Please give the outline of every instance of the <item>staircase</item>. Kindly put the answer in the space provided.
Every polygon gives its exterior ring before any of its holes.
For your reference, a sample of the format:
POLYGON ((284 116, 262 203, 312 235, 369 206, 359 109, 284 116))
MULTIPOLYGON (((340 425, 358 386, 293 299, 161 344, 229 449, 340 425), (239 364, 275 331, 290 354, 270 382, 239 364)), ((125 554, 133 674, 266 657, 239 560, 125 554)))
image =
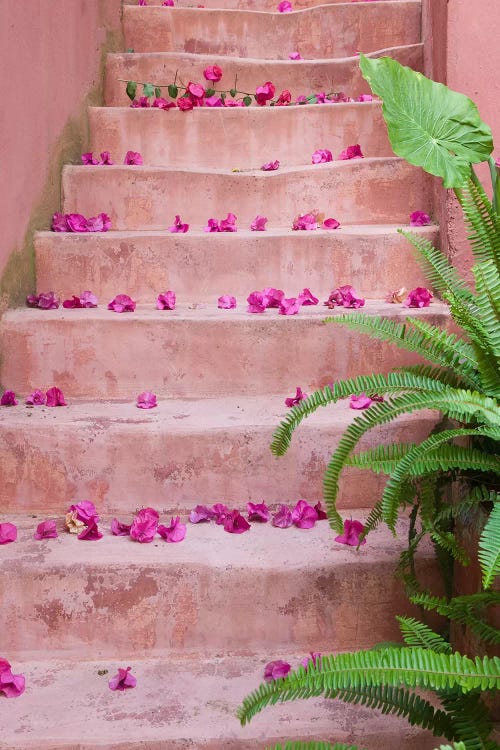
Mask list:
MULTIPOLYGON (((406 242, 396 231, 414 210, 430 210, 430 189, 425 175, 392 155, 378 102, 170 111, 130 108, 121 79, 169 83, 178 69, 182 81, 201 80, 206 65, 220 64, 226 81, 252 92, 267 79, 296 95, 335 88, 353 97, 369 92, 358 71, 356 52, 386 53, 420 70, 423 64, 420 0, 338 3, 293 0, 294 13, 277 14, 277 0, 204 0, 205 8, 156 6, 149 0, 148 7, 123 6, 127 54, 109 54, 106 72, 106 106, 89 110, 92 151, 111 151, 117 166, 66 166, 63 171, 63 212, 111 215, 112 231, 101 234, 36 234, 37 291, 53 289, 64 299, 90 288, 101 301, 95 310, 10 310, 1 323, 1 383, 23 398, 35 388, 61 387, 68 408, 0 408, 0 520, 18 524, 18 542, 0 547, 0 651, 27 680, 27 692, 17 700, 0 700, 0 749, 5 750, 244 750, 295 738, 340 741, 387 750, 434 747, 432 737, 368 709, 319 700, 273 707, 241 730, 234 711, 245 694, 261 682, 265 663, 282 657, 294 665, 309 652, 358 649, 398 636, 392 614, 407 612, 400 584, 391 577, 404 541, 405 523, 396 539, 380 528, 359 552, 336 543, 326 521, 307 531, 257 526, 237 537, 212 524, 191 525, 182 544, 138 544, 106 533, 100 541, 88 545, 61 531, 58 539, 38 543, 32 537, 35 525, 48 516, 62 518, 71 501, 93 499, 102 517, 126 520, 139 506, 154 506, 166 516, 186 513, 198 503, 225 502, 244 511, 247 501, 275 503, 319 500, 326 461, 353 414, 345 401, 306 420, 284 458, 277 460, 268 451, 272 432, 286 411, 284 400, 300 384, 306 392, 345 376, 385 371, 415 360, 384 344, 323 323, 326 307, 303 307, 297 316, 246 313, 246 297, 251 291, 273 285, 294 295, 307 286, 323 301, 335 286, 351 282, 367 300, 365 311, 402 320, 407 310, 381 301, 389 290, 425 284, 406 242), (342 222, 339 231, 290 231, 294 216, 316 208, 342 222), (327 147, 335 154, 359 142, 366 159, 311 165, 312 151, 327 147), (132 665, 138 688, 122 693, 111 692, 106 684, 117 668, 132 665), (238 216, 238 233, 207 234, 202 229, 209 217, 223 217, 230 211, 238 216), (117 293, 126 293, 139 302, 135 313, 115 314, 105 306, 117 293), (145 389, 157 393, 160 405, 149 412, 135 408, 135 397, 145 389), (176 311, 156 311, 156 296, 169 288, 177 293, 176 311), (171 234, 166 230, 177 213, 191 226, 188 234, 171 234), (127 150, 142 152, 144 166, 120 166, 127 150), (250 223, 258 213, 269 218, 267 232, 250 232, 250 223), (221 293, 238 297, 236 310, 216 309, 221 293), (279 158, 279 171, 261 172, 262 163, 279 158), (300 50, 303 61, 287 60, 293 50, 300 50)), ((379 480, 353 469, 344 474, 340 502, 348 517, 365 518, 383 486, 379 480)), ((371 442, 419 439, 428 433, 434 417, 420 414, 402 419, 370 436, 371 442)), ((446 317, 445 306, 438 303, 412 314, 438 324, 446 317)), ((432 550, 423 550, 418 563, 424 576, 433 577, 432 550)), ((419 229, 429 240, 437 237, 438 226, 419 229)))

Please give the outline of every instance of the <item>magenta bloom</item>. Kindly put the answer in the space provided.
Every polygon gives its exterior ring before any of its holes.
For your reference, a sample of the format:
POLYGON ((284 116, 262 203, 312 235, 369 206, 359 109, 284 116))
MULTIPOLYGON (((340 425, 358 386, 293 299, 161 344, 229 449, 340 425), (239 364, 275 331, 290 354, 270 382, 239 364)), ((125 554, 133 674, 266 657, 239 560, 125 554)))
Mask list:
POLYGON ((163 0, 162 5, 162 7, 174 7, 174 0, 163 0))
POLYGON ((307 306, 313 306, 319 304, 319 299, 314 296, 308 288, 304 288, 302 292, 298 295, 302 305, 307 306))
POLYGON ((276 101, 275 106, 286 106, 291 103, 291 92, 286 89, 281 92, 281 93, 276 101))
POLYGON ((46 310, 57 309, 59 306, 59 299, 54 292, 50 291, 50 292, 41 293, 40 295, 28 295, 26 299, 27 306, 34 307, 41 309, 48 309, 46 310))
POLYGON ((107 232, 111 227, 111 221, 109 216, 105 213, 101 213, 96 217, 92 217, 87 220, 87 224, 88 232, 107 232))
POLYGON ((104 536, 99 530, 97 523, 97 518, 95 517, 90 520, 86 526, 77 537, 79 540, 92 541, 100 540, 104 536))
POLYGON ((63 307, 67 309, 70 308, 95 308, 98 304, 98 300, 95 294, 89 290, 82 292, 81 297, 73 296, 71 300, 65 300, 63 303, 63 307))
POLYGON ((98 165, 99 161, 94 157, 92 152, 89 152, 82 154, 81 159, 83 165, 98 165))
POLYGON ((221 295, 218 299, 218 309, 232 309, 236 308, 237 302, 235 297, 230 295, 221 295))
POLYGON ((287 505, 281 504, 277 512, 273 514, 272 521, 272 525, 279 528, 288 528, 293 524, 292 513, 291 509, 287 505))
POLYGON ((366 539, 359 541, 360 536, 364 530, 364 526, 360 521, 354 520, 344 520, 344 534, 335 537, 335 541, 351 546, 358 546, 359 544, 363 545, 366 543, 366 539))
POLYGON ((316 667, 317 663, 321 657, 321 652, 310 652, 310 656, 305 658, 301 660, 301 663, 304 667, 307 670, 310 665, 316 667))
POLYGON ((288 663, 281 660, 276 660, 269 663, 265 666, 264 679, 266 682, 270 682, 276 680, 286 677, 291 670, 291 665, 288 663))
POLYGON ((288 56, 290 60, 301 60, 303 59, 298 51, 293 51, 288 56))
POLYGON ((194 105, 193 106, 193 101, 191 98, 187 97, 182 97, 177 100, 177 107, 182 111, 188 111, 193 109, 194 105))
POLYGON ((11 670, 11 664, 6 660, 0 657, 0 693, 3 693, 6 698, 16 698, 23 694, 25 690, 25 679, 24 675, 14 675, 11 670))
POLYGON ((131 528, 131 524, 125 524, 121 522, 116 518, 113 518, 111 525, 111 531, 112 535, 117 536, 129 536, 131 528))
POLYGON ((141 543, 151 543, 157 531, 159 519, 159 515, 157 511, 151 508, 144 508, 138 512, 133 521, 130 531, 131 538, 141 543))
POLYGON ((328 218, 324 220, 323 224, 323 228, 326 229, 330 230, 334 230, 340 227, 340 222, 339 222, 334 218, 328 218))
POLYGON ((228 213, 226 218, 220 221, 219 231, 224 232, 236 232, 237 230, 236 222, 237 218, 233 213, 228 213))
POLYGON ((176 214, 173 226, 168 227, 171 233, 186 233, 189 229, 189 224, 182 223, 180 216, 176 214))
POLYGON ((35 406, 45 405, 46 397, 44 393, 40 389, 36 389, 26 398, 25 403, 26 405, 35 406))
POLYGON ((222 99, 216 94, 213 95, 205 98, 204 105, 205 103, 205 107, 212 107, 212 108, 225 106, 225 105, 222 99))
POLYGON ((157 298, 156 309, 161 310, 174 310, 176 305, 176 295, 174 291, 169 290, 164 293, 160 293, 157 298))
POLYGON ((318 515, 316 510, 304 500, 299 500, 292 512, 292 519, 297 528, 308 529, 313 527, 318 519, 318 515))
POLYGON ((280 161, 278 160, 274 160, 276 161, 268 162, 262 165, 261 170, 264 171, 273 171, 277 170, 280 166, 280 161))
POLYGON ((300 297, 296 298, 282 298, 279 308, 279 314, 284 315, 294 315, 298 313, 300 309, 302 303, 300 297))
POLYGON ((169 543, 177 543, 183 541, 186 535, 186 525, 180 522, 180 517, 178 515, 175 519, 173 517, 169 526, 161 525, 158 526, 158 532, 165 541, 169 543))
POLYGON ((162 97, 156 97, 153 102, 152 107, 167 111, 172 108, 175 108, 176 106, 175 102, 169 101, 162 97))
POLYGON ((326 512, 322 509, 322 505, 320 500, 314 507, 318 515, 318 520, 326 520, 328 516, 326 512))
MULTIPOLYGON (((110 689, 114 691, 123 691, 127 689, 135 688, 137 683, 136 677, 131 674, 131 667, 125 668, 127 669, 119 668, 118 672, 108 683, 110 689)), ((145 0, 143 0, 141 4, 146 5, 145 0)))
POLYGON ((354 144, 356 145, 349 146, 338 155, 338 160, 348 160, 355 159, 364 158, 361 148, 359 144, 354 144))
POLYGON ((99 519, 95 505, 91 501, 85 500, 78 503, 71 505, 68 512, 76 513, 76 518, 86 524, 90 523, 93 520, 98 521, 99 519))
POLYGON ((248 306, 247 310, 251 313, 262 313, 266 310, 268 305, 268 301, 264 294, 258 291, 254 291, 247 297, 248 306))
POLYGON ((370 94, 362 94, 355 100, 358 102, 369 102, 373 101, 373 96, 370 94))
POLYGON ((48 389, 46 393, 46 407, 52 407, 67 406, 67 403, 65 401, 63 392, 57 387, 53 387, 48 389))
POLYGON ((55 520, 45 520, 38 525, 34 534, 34 540, 42 540, 46 539, 57 538, 58 534, 55 520))
POLYGON ((135 311, 136 303, 128 295, 124 294, 119 294, 108 304, 107 309, 119 313, 127 312, 131 312, 135 311))
POLYGON ((75 233, 88 231, 87 220, 83 215, 79 214, 67 214, 66 217, 67 225, 70 232, 75 232, 75 233))
POLYGON ((430 216, 426 213, 421 211, 416 211, 411 214, 410 219, 410 226, 414 227, 427 226, 431 224, 430 216))
POLYGON ((279 308, 284 297, 284 291, 274 288, 265 288, 262 292, 268 308, 279 308))
POLYGON ((223 525, 226 517, 230 512, 229 507, 222 503, 217 503, 212 506, 213 519, 214 518, 217 525, 223 525))
POLYGON ((10 523, 0 523, 0 545, 8 544, 16 541, 17 537, 17 529, 15 525, 10 523))
POLYGON ((283 0, 279 3, 278 8, 279 13, 292 12, 292 9, 293 10, 291 2, 288 1, 290 0, 283 0))
POLYGON ((371 406, 373 399, 368 396, 364 393, 357 395, 351 395, 349 405, 351 409, 358 410, 363 410, 371 406))
POLYGON ((226 514, 224 521, 224 530, 229 533, 234 534, 240 534, 244 533, 250 529, 251 527, 247 520, 244 518, 238 510, 234 510, 226 514))
POLYGON ((256 92, 255 97, 257 104, 261 106, 265 106, 267 102, 272 99, 275 93, 275 86, 268 80, 264 85, 256 88, 256 92))
POLYGON ((293 230, 302 230, 306 231, 311 230, 316 230, 318 227, 318 225, 315 214, 310 213, 303 215, 299 215, 294 221, 292 227, 293 230))
POLYGON ((432 293, 426 288, 418 287, 409 292, 408 296, 403 304, 407 307, 420 308, 428 307, 433 297, 432 293))
POLYGON ((327 149, 318 149, 313 153, 312 158, 312 164, 326 163, 333 161, 333 157, 331 151, 327 149))
POLYGON ((216 65, 208 66, 203 72, 204 77, 207 81, 211 81, 216 83, 220 81, 223 75, 222 69, 216 65))
POLYGON ((256 522, 267 522, 270 520, 271 516, 270 512, 265 502, 255 504, 251 502, 247 503, 248 520, 256 522))
POLYGON ((209 217, 207 225, 204 229, 205 232, 219 232, 220 230, 219 224, 218 220, 209 217))
POLYGON ((138 0, 138 5, 141 6, 147 6, 147 0, 138 0))
POLYGON ((67 221, 66 215, 59 212, 57 212, 53 215, 51 227, 52 231, 59 232, 69 232, 70 230, 67 221))
POLYGON ((143 160, 141 154, 138 152, 134 152, 129 150, 125 155, 124 164, 127 165, 143 165, 143 160))
POLYGON ((205 522, 210 522, 215 516, 214 512, 206 506, 202 505, 197 505, 190 513, 189 519, 191 523, 195 524, 205 522))
POLYGON ((307 394, 303 393, 301 387, 296 387, 296 393, 295 397, 290 397, 285 399, 285 405, 288 407, 292 407, 298 405, 300 402, 308 397, 307 394))
POLYGON ((110 152, 106 151, 105 151, 101 153, 101 159, 100 164, 103 165, 113 165, 114 163, 112 159, 111 158, 110 152))
POLYGON ((141 392, 137 397, 136 406, 141 409, 151 409, 157 407, 157 398, 155 394, 151 392, 141 392))
POLYGON ((358 297, 354 289, 351 285, 345 285, 332 291, 324 304, 331 309, 337 305, 349 308, 359 308, 364 306, 365 302, 364 298, 358 297))
POLYGON ((187 86, 187 92, 195 99, 201 99, 205 96, 205 91, 204 87, 200 84, 196 83, 190 81, 187 86))
POLYGON ((2 395, 0 402, 0 406, 14 406, 18 405, 18 402, 13 391, 7 389, 2 395))

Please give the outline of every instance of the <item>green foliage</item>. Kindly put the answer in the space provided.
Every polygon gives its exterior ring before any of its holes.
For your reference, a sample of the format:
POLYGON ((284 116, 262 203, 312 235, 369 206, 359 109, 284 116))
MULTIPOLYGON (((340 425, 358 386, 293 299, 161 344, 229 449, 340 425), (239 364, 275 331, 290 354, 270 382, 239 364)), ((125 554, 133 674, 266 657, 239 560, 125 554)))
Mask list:
POLYGON ((486 643, 500 644, 500 631, 485 621, 484 614, 488 607, 500 606, 500 592, 488 591, 470 595, 458 596, 449 600, 445 598, 434 596, 427 593, 417 593, 409 598, 413 603, 429 611, 434 611, 450 620, 467 626, 486 643))
POLYGON ((268 747, 267 750, 358 750, 357 746, 340 743, 331 744, 327 742, 319 742, 313 741, 311 742, 288 742, 284 744, 278 744, 272 747, 268 747))
POLYGON ((494 503, 493 509, 481 535, 479 542, 479 549, 478 556, 482 572, 482 584, 484 589, 489 589, 493 582, 494 578, 500 575, 500 493, 492 493, 491 497, 494 503))
POLYGON ((433 631, 429 626, 413 618, 407 617, 397 617, 397 618, 405 644, 409 646, 413 646, 425 648, 435 651, 437 653, 451 653, 452 649, 450 643, 441 636, 433 631))
POLYGON ((137 83, 134 81, 128 81, 127 83, 126 90, 127 96, 133 101, 136 95, 137 89, 137 83))
POLYGON ((153 84, 149 83, 145 83, 144 85, 143 83, 143 96, 148 97, 148 98, 154 96, 155 92, 155 87, 153 84))

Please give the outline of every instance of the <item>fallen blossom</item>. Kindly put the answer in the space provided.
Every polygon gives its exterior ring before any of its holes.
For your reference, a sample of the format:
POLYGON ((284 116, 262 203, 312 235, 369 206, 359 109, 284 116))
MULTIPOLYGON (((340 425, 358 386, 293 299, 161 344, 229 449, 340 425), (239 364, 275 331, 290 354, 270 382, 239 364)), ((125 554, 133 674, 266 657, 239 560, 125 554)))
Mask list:
POLYGON ((236 222, 237 218, 233 213, 228 213, 226 219, 220 220, 219 231, 222 232, 236 232, 237 230, 236 222))
POLYGON ((39 523, 34 534, 34 540, 40 540, 57 538, 58 534, 55 520, 46 520, 40 523, 39 523))
POLYGON ((325 520, 328 518, 327 513, 323 510, 321 501, 318 501, 318 502, 314 507, 318 515, 318 520, 325 520))
POLYGON ((117 518, 113 518, 111 525, 111 531, 112 535, 117 536, 129 536, 132 524, 127 524, 120 522, 117 518))
POLYGON ((70 231, 68 225, 66 215, 59 212, 56 212, 53 216, 51 226, 52 231, 57 232, 66 232, 70 231))
POLYGON ((182 111, 187 111, 192 110, 194 106, 193 103, 192 99, 188 97, 182 97, 177 100, 177 107, 182 111))
POLYGON ((326 163, 333 161, 333 156, 331 151, 327 149, 317 149, 312 155, 312 164, 326 163))
POLYGON ((107 309, 118 313, 129 312, 135 311, 136 303, 128 295, 124 294, 119 294, 108 304, 107 309))
POLYGON ((310 652, 309 656, 302 659, 301 663, 307 671, 310 665, 317 667, 317 662, 321 659, 321 652, 310 652))
POLYGON ((357 296, 357 293, 351 285, 345 285, 332 291, 328 299, 323 303, 331 309, 337 305, 349 308, 353 308, 357 309, 365 305, 365 299, 357 296))
POLYGON ((87 232, 107 232, 111 227, 111 221, 108 215, 104 213, 100 213, 98 216, 87 219, 87 232))
POLYGON ((45 393, 39 389, 35 389, 25 400, 25 404, 31 406, 38 406, 45 405, 46 399, 45 393))
POLYGON ((185 223, 182 223, 180 216, 176 215, 174 220, 174 224, 168 228, 171 233, 186 233, 189 229, 189 224, 185 223))
POLYGON ((279 308, 285 295, 283 290, 278 289, 270 287, 272 288, 265 288, 262 292, 265 301, 268 308, 279 308))
POLYGON ((169 526, 161 525, 158 526, 158 533, 167 543, 177 543, 183 541, 186 535, 186 525, 180 522, 180 517, 178 515, 175 519, 173 517, 169 526))
MULTIPOLYGON (((122 691, 136 687, 137 681, 135 676, 131 674, 131 668, 130 666, 125 669, 121 668, 118 669, 118 673, 109 681, 108 685, 111 690, 116 691, 122 691)), ((141 4, 146 5, 145 0, 141 4)))
POLYGON ((247 504, 248 520, 255 522, 267 522, 270 520, 271 516, 270 512, 265 502, 260 503, 256 503, 248 502, 247 504))
POLYGON ((129 150, 126 154, 124 160, 124 165, 142 165, 143 163, 142 155, 138 152, 134 152, 129 150))
POLYGON ((314 306, 319 303, 319 299, 314 296, 308 288, 304 288, 300 294, 299 294, 298 298, 301 302, 302 305, 307 306, 314 306))
POLYGON ((361 148, 359 144, 354 145, 350 146, 345 149, 338 155, 337 160, 348 160, 355 159, 364 158, 361 148))
POLYGON ((14 392, 10 390, 6 390, 2 395, 0 401, 0 406, 15 406, 19 404, 17 400, 14 392))
POLYGON ((275 106, 286 106, 291 103, 291 93, 289 90, 285 89, 280 94, 278 98, 275 103, 275 106))
POLYGON ((15 525, 11 523, 6 522, 4 523, 0 523, 0 545, 5 545, 16 541, 17 537, 17 529, 15 525))
POLYGON ((285 399, 285 405, 290 408, 295 406, 305 399, 308 398, 307 394, 302 391, 301 387, 297 386, 296 393, 294 397, 289 397, 285 399))
POLYGON ((212 108, 225 106, 224 102, 221 98, 221 97, 216 94, 212 95, 212 96, 205 98, 204 105, 205 103, 205 107, 212 107, 212 108))
POLYGON ((67 225, 70 232, 76 233, 87 232, 88 228, 87 219, 83 215, 79 214, 67 214, 66 217, 67 225))
POLYGON ((226 514, 224 521, 224 530, 229 533, 236 534, 241 534, 249 530, 251 527, 247 520, 244 518, 238 510, 234 510, 226 514))
POLYGON ((318 519, 318 515, 314 507, 308 504, 306 500, 299 500, 292 512, 292 522, 299 528, 304 529, 308 529, 313 527, 318 519))
POLYGON ((395 304, 398 303, 402 303, 409 291, 404 287, 398 289, 388 293, 385 299, 386 302, 395 304))
POLYGON ((204 87, 200 84, 189 81, 186 90, 188 94, 192 97, 197 100, 201 99, 205 96, 205 91, 204 87))
POLYGON ((140 96, 139 100, 134 99, 129 107, 134 108, 150 108, 151 106, 149 99, 149 97, 144 96, 140 96))
POLYGON ((355 100, 358 102, 372 102, 373 100, 373 96, 370 94, 362 94, 355 100))
POLYGON ((210 522, 215 516, 214 512, 206 506, 202 505, 198 505, 190 512, 189 521, 194 524, 205 522, 210 522))
POLYGON ((256 101, 259 106, 265 106, 268 101, 272 99, 275 93, 275 87, 273 83, 268 81, 264 84, 256 88, 256 92, 255 97, 256 101))
POLYGON ((281 504, 278 510, 273 514, 272 521, 272 525, 279 528, 287 528, 293 525, 292 512, 290 508, 286 504, 281 504))
POLYGON ((52 387, 46 391, 46 407, 56 407, 67 406, 62 390, 56 387, 52 387))
POLYGON ((113 165, 114 163, 112 159, 111 158, 110 152, 106 151, 105 151, 100 154, 101 158, 100 165, 113 165))
POLYGON ((220 81, 223 75, 223 71, 220 67, 216 65, 212 65, 204 69, 203 74, 206 80, 216 83, 220 81))
POLYGON ((212 506, 213 517, 217 525, 223 525, 225 521, 226 516, 231 512, 227 505, 221 503, 217 503, 212 506))
POLYGON ((280 303, 279 310, 279 314, 284 315, 293 315, 297 314, 300 310, 301 305, 301 301, 300 297, 296 298, 283 298, 280 303))
POLYGON ((141 392, 137 397, 136 404, 137 408, 148 410, 156 407, 157 405, 157 398, 155 394, 151 392, 141 392))
POLYGON ((6 698, 16 698, 23 694, 25 690, 25 676, 21 674, 15 675, 12 672, 10 663, 6 660, 0 657, 0 693, 3 693, 6 698))
POLYGON ((252 222, 250 227, 252 231, 266 231, 266 223, 268 222, 268 218, 258 214, 252 222))
POLYGON ((207 225, 204 229, 205 232, 219 232, 220 230, 219 224, 218 220, 213 218, 209 218, 207 224, 207 225))
POLYGON ((350 398, 349 407, 355 410, 363 410, 371 406, 373 399, 365 394, 366 393, 362 393, 358 395, 353 394, 350 398))
POLYGON ((238 100, 234 99, 225 99, 224 104, 225 107, 245 107, 243 100, 239 99, 238 100))
POLYGON ((76 514, 76 518, 86 524, 93 520, 99 521, 99 518, 94 503, 88 500, 84 500, 74 504, 72 504, 68 510, 68 512, 72 512, 76 514))
POLYGON ((276 660, 269 663, 265 666, 264 675, 264 679, 266 682, 270 682, 286 677, 291 670, 291 665, 288 663, 281 660, 276 660))
POLYGON ((86 152, 88 153, 83 153, 81 156, 81 160, 83 165, 98 165, 99 161, 94 157, 92 152, 86 152))
POLYGON ((283 0, 279 3, 278 8, 279 13, 292 12, 292 9, 293 10, 291 2, 288 1, 290 0, 283 0))
POLYGON ((75 511, 68 511, 65 516, 65 525, 67 529, 70 534, 78 534, 84 529, 86 525, 83 521, 78 518, 78 513, 75 511))
POLYGON ((58 309, 60 303, 59 299, 53 291, 49 291, 38 295, 28 295, 26 299, 27 306, 48 310, 58 309))
POLYGON ((247 312, 254 313, 264 313, 267 308, 268 304, 267 305, 268 300, 262 292, 256 291, 250 294, 247 299, 248 305, 247 312))
POLYGON ((429 215, 422 211, 416 211, 411 214, 410 219, 410 226, 414 227, 427 226, 431 224, 431 220, 429 215))
POLYGON ((350 546, 364 545, 367 539, 363 539, 360 543, 360 536, 364 530, 363 524, 359 521, 346 519, 344 522, 344 531, 342 535, 335 537, 335 541, 350 546))
POLYGON ((98 527, 96 518, 92 518, 85 527, 78 535, 78 540, 93 541, 100 540, 103 536, 98 527))
POLYGON ((294 221, 292 227, 293 230, 302 230, 306 231, 311 230, 315 230, 319 227, 315 215, 312 213, 308 213, 303 215, 299 215, 294 221))
POLYGON ((71 309, 78 308, 76 309, 95 308, 98 304, 98 300, 95 294, 89 290, 83 292, 79 297, 74 295, 71 300, 65 300, 63 303, 63 308, 67 309, 71 309))
POLYGON ((303 59, 298 51, 293 51, 288 56, 290 60, 301 60, 303 59))
POLYGON ((151 543, 157 531, 159 519, 159 515, 157 511, 151 508, 143 508, 138 512, 133 521, 130 531, 131 538, 140 543, 151 543))
POLYGON ((147 6, 147 0, 138 0, 138 5, 141 6, 147 6))
POLYGON ((323 224, 323 228, 329 230, 333 230, 337 229, 341 226, 339 221, 334 218, 328 218, 324 220, 323 224))
POLYGON ((176 108, 176 102, 166 100, 164 97, 156 97, 153 102, 152 107, 167 111, 172 108, 176 108))
POLYGON ((280 163, 279 159, 274 161, 265 163, 261 166, 261 170, 264 171, 275 171, 280 167, 280 163))
POLYGON ((230 295, 221 295, 218 299, 218 309, 232 309, 236 308, 237 302, 235 297, 230 295))
POLYGON ((409 292, 408 296, 404 302, 404 306, 408 307, 417 308, 421 308, 428 307, 433 297, 432 293, 426 288, 421 287, 417 287, 409 292))
POLYGON ((162 5, 162 7, 174 7, 174 0, 163 0, 162 5))
POLYGON ((161 310, 174 310, 176 305, 176 296, 175 292, 169 290, 164 293, 159 293, 156 304, 156 309, 161 310))

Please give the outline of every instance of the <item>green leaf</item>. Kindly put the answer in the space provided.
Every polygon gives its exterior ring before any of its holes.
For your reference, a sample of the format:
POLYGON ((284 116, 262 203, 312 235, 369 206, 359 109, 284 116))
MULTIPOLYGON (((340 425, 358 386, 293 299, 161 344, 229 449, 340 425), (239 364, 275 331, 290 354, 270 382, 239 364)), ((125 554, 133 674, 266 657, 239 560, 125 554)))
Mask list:
POLYGON ((161 87, 157 86, 155 89, 154 93, 156 98, 160 98, 162 94, 162 90, 161 87))
POLYGON ((223 91, 220 95, 220 99, 224 102, 226 98, 227 94, 224 92, 223 91))
POLYGON ((234 98, 235 98, 237 94, 237 90, 235 88, 231 88, 229 92, 231 97, 234 98))
POLYGON ((214 96, 216 92, 215 89, 211 88, 207 88, 205 92, 206 97, 210 97, 214 96))
POLYGON ((500 575, 500 492, 495 495, 493 492, 491 497, 495 499, 495 504, 479 540, 479 549, 478 556, 481 568, 483 579, 483 588, 486 589, 490 588, 495 578, 500 575))
POLYGON ((133 101, 136 95, 137 89, 137 83, 134 81, 128 81, 127 83, 126 92, 129 98, 133 101))
POLYGON ((373 90, 383 101, 383 112, 393 150, 400 157, 432 174, 442 178, 445 188, 461 187, 470 176, 470 164, 487 160, 493 149, 491 129, 481 120, 476 105, 466 96, 450 89, 444 85, 433 81, 388 57, 370 59, 361 54, 360 59, 361 71, 373 90))
POLYGON ((252 97, 250 96, 245 96, 243 99, 244 104, 248 107, 249 106, 252 104, 252 97))
POLYGON ((147 83, 143 85, 143 96, 148 97, 148 98, 154 96, 155 92, 155 88, 153 84, 149 83, 147 83))
POLYGON ((178 95, 178 88, 175 84, 170 84, 168 87, 168 91, 169 95, 172 99, 176 99, 178 95))

